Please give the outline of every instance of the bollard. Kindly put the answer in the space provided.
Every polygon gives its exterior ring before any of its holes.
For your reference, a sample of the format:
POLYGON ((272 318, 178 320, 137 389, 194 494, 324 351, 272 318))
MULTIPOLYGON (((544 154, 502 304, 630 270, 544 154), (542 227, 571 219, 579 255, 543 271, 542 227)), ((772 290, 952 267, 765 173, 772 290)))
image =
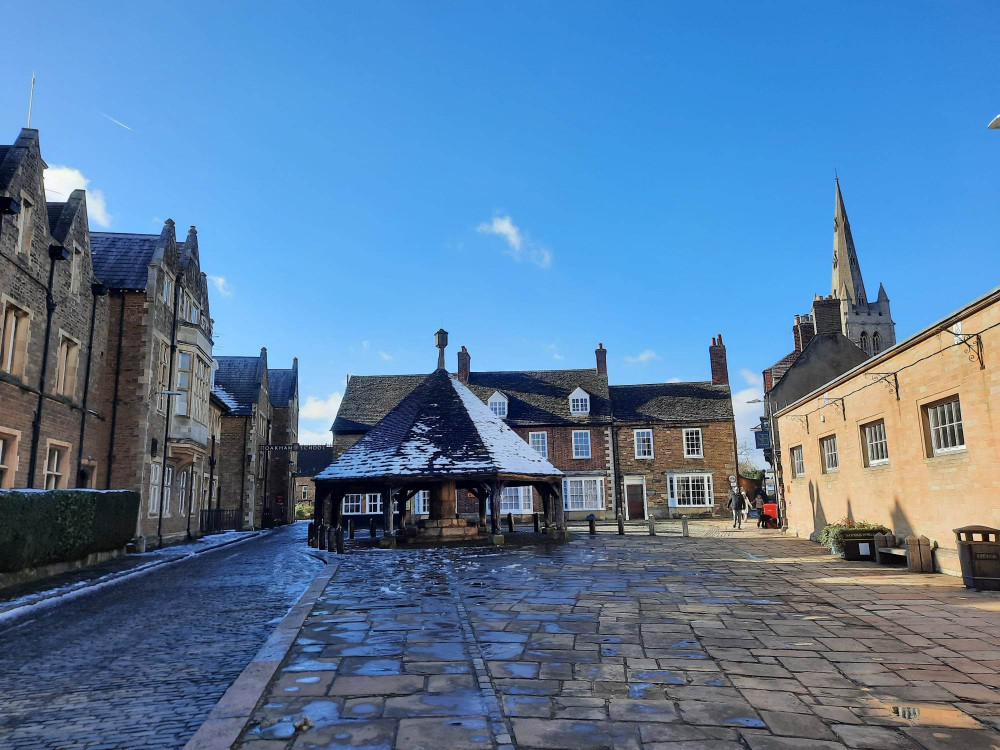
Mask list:
POLYGON ((687 518, 681 518, 682 537, 689 537, 689 522, 687 518))
POLYGON ((316 538, 316 526, 315 522, 309 522, 307 528, 307 543, 309 547, 315 546, 316 538))
POLYGON ((540 522, 538 513, 533 513, 533 519, 534 533, 540 533, 540 522))
POLYGON ((344 554, 344 531, 342 527, 337 527, 335 534, 335 542, 336 550, 337 554, 344 554))
POLYGON ((507 513, 507 524, 509 533, 514 533, 514 522, 513 518, 512 513, 507 513))
POLYGON ((376 536, 376 521, 374 517, 370 521, 369 530, 370 538, 374 539, 376 536))
POLYGON ((327 551, 333 551, 336 547, 337 541, 337 528, 331 526, 327 528, 327 538, 326 547, 327 551))
POLYGON ((327 550, 327 541, 326 528, 327 528, 324 524, 320 524, 317 529, 317 549, 323 550, 327 550))
POLYGON ((355 539, 355 534, 354 523, 353 519, 348 519, 348 533, 349 539, 355 539))
POLYGON ((589 528, 589 532, 592 536, 596 534, 596 520, 597 519, 593 518, 588 519, 589 528))
POLYGON ((648 520, 649 532, 649 536, 656 536, 655 521, 651 514, 648 520))
POLYGON ((625 535, 624 521, 624 517, 620 512, 617 516, 618 534, 621 535, 625 535))

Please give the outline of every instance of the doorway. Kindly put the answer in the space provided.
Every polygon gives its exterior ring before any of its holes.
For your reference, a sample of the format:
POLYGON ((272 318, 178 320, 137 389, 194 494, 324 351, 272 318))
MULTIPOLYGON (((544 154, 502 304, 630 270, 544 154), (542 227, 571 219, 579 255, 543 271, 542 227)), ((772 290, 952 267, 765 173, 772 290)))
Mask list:
POLYGON ((642 520, 646 519, 646 501, 645 480, 645 476, 625 476, 626 520, 642 520))

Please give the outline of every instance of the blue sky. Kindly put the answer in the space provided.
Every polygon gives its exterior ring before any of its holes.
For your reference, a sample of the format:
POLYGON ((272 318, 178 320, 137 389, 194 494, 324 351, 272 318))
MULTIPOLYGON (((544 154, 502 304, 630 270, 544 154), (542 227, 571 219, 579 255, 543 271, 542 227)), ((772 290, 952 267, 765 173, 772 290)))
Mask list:
POLYGON ((727 344, 742 441, 759 407, 744 404, 759 391, 759 371, 790 351, 792 315, 807 311, 813 294, 830 292, 834 168, 838 169, 869 295, 885 283, 901 339, 998 283, 1000 134, 984 127, 1000 109, 996 41, 1000 36, 1000 9, 993 3, 502 3, 464 2, 71 4, 38 2, 14 34, 5 35, 4 75, 0 79, 0 140, 10 143, 25 122, 30 75, 38 72, 33 122, 64 189, 88 180, 95 228, 156 233, 166 217, 198 228, 204 269, 224 288, 211 299, 219 354, 252 354, 267 345, 272 367, 300 360, 304 438, 328 428, 347 374, 425 372, 434 366, 433 332, 442 325, 451 332, 450 367, 460 344, 470 348, 474 369, 592 367, 598 340, 608 348, 612 383, 707 379, 709 338, 721 331, 727 344))

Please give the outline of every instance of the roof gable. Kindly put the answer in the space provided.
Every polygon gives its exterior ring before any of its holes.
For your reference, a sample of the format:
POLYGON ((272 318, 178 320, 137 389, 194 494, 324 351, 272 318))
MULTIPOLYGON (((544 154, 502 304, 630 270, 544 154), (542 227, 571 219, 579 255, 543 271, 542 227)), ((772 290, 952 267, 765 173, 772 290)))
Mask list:
POLYGON ((266 353, 263 349, 260 356, 222 356, 216 357, 218 368, 215 374, 213 390, 230 409, 230 413, 235 416, 247 416, 251 414, 254 406, 259 400, 261 387, 266 387, 266 353))

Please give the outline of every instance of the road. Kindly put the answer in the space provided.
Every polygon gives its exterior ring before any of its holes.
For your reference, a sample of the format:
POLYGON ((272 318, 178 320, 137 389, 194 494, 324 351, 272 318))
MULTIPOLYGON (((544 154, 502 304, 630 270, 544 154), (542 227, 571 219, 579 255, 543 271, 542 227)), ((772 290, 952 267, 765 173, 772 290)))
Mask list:
POLYGON ((0 633, 0 747, 10 748, 181 748, 324 564, 305 545, 306 524, 299 523, 234 546, 225 547, 59 604, 0 633))

